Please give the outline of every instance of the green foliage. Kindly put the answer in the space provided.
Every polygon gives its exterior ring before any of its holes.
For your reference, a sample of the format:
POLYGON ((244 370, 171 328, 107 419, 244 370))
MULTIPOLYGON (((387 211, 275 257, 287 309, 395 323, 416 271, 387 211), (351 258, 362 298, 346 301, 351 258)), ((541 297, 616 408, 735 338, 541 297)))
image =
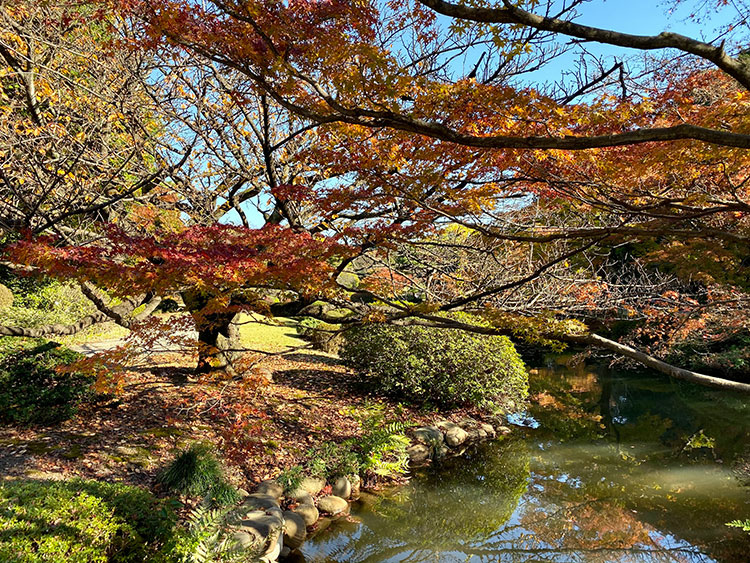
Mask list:
MULTIPOLYGON (((704 338, 710 330, 701 330, 673 346, 667 357, 668 362, 708 374, 739 379, 750 379, 750 335, 742 331, 733 333, 729 332, 724 338, 704 338)), ((715 333, 721 330, 711 326, 710 332, 715 333)))
POLYGON ((725 524, 729 527, 733 527, 741 529, 749 534, 750 534, 750 519, 743 520, 745 521, 737 520, 732 521, 725 524))
POLYGON ((174 557, 182 563, 205 563, 243 561, 254 561, 259 553, 262 546, 258 546, 258 551, 247 550, 236 544, 226 532, 228 522, 232 515, 232 510, 211 508, 205 505, 201 505, 191 512, 188 518, 188 529, 180 538, 173 552, 174 557))
POLYGON ((221 506, 232 504, 240 498, 236 489, 227 482, 224 470, 220 462, 215 455, 211 444, 194 443, 187 449, 179 453, 173 461, 159 474, 158 479, 168 490, 189 496, 202 497, 214 504, 221 506))
POLYGON ((54 343, 33 339, 23 339, 11 337, 0 339, 0 421, 8 423, 23 424, 33 423, 46 424, 54 424, 72 417, 82 403, 93 398, 92 385, 95 378, 79 373, 58 373, 55 368, 71 363, 81 356, 54 343))
POLYGON ((285 494, 290 493, 298 488, 305 475, 304 469, 301 465, 297 465, 282 471, 276 479, 283 488, 285 494))
POLYGON ((382 408, 373 408, 366 411, 359 419, 364 432, 358 442, 361 449, 362 465, 363 469, 384 477, 394 477, 405 474, 408 469, 409 458, 406 450, 410 442, 404 432, 411 424, 401 421, 389 421, 385 419, 382 408))
POLYGON ((146 490, 120 484, 81 480, 70 481, 4 481, 0 483, 0 560, 27 563, 71 563, 168 561, 166 554, 173 548, 175 516, 169 503, 156 499, 146 490))
POLYGON ((305 466, 306 470, 310 475, 332 479, 343 476, 359 474, 360 468, 360 458, 357 453, 353 451, 354 441, 348 440, 340 444, 328 441, 322 443, 308 451, 306 456, 308 460, 305 466))
POLYGON ((78 286, 72 283, 64 283, 57 281, 32 281, 28 278, 14 278, 6 276, 3 282, 14 293, 14 301, 12 306, 0 308, 0 324, 33 328, 50 324, 71 324, 83 317, 96 311, 95 307, 83 294, 78 286))
POLYGON ((340 355, 351 364, 364 372, 367 387, 388 395, 420 403, 432 403, 447 407, 470 405, 486 408, 501 407, 511 403, 518 404, 527 397, 528 377, 523 363, 510 341, 506 337, 471 334, 462 331, 410 326, 368 325, 347 332, 340 355))

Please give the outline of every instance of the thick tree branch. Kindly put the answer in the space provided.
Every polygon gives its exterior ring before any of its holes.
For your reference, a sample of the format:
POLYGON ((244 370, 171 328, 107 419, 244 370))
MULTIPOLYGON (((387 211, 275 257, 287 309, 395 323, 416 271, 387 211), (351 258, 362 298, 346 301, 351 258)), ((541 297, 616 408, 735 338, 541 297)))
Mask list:
POLYGON ((424 5, 443 15, 459 19, 485 23, 510 24, 518 24, 545 31, 562 34, 584 40, 642 50, 675 49, 695 55, 711 62, 736 80, 746 88, 750 89, 750 67, 731 57, 723 50, 723 43, 717 46, 675 33, 665 32, 651 36, 636 35, 583 25, 569 21, 545 17, 529 12, 515 6, 508 0, 502 0, 504 7, 475 7, 447 2, 443 0, 418 0, 424 5))

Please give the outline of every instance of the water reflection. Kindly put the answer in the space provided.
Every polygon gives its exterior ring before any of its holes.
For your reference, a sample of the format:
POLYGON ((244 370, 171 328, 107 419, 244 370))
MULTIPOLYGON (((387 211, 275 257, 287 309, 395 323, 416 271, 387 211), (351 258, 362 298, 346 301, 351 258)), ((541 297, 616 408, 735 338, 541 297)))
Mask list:
POLYGON ((748 536, 724 526, 725 521, 750 517, 750 487, 743 487, 734 468, 745 462, 750 443, 750 407, 743 397, 672 382, 655 376, 638 377, 555 365, 536 371, 531 380, 535 402, 523 419, 539 422, 518 430, 513 438, 416 475, 411 484, 386 497, 366 497, 354 511, 354 522, 337 522, 304 545, 304 555, 309 562, 376 562, 593 561, 749 561, 750 543, 748 536))

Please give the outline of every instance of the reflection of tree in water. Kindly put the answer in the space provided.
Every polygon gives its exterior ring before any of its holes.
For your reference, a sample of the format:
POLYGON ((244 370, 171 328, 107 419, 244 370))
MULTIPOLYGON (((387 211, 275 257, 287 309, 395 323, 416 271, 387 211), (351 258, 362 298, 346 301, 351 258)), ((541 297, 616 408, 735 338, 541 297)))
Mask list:
POLYGON ((471 551, 471 546, 483 544, 509 520, 526 489, 529 477, 529 452, 523 441, 509 441, 491 445, 461 459, 446 460, 442 466, 428 470, 392 496, 382 498, 368 511, 358 514, 364 521, 359 534, 350 536, 348 542, 340 541, 329 554, 329 561, 375 562, 391 560, 402 562, 457 560, 463 561, 471 551))
POLYGON ((674 383, 662 377, 602 374, 581 370, 540 370, 531 382, 537 403, 530 412, 542 425, 528 431, 527 439, 491 445, 468 459, 448 462, 441 470, 429 470, 392 499, 381 500, 374 513, 363 512, 364 525, 351 524, 339 535, 320 540, 331 557, 312 561, 372 563, 389 562, 615 562, 748 561, 750 541, 741 531, 725 528, 724 522, 745 516, 750 490, 739 486, 738 479, 750 474, 750 403, 730 394, 674 383))

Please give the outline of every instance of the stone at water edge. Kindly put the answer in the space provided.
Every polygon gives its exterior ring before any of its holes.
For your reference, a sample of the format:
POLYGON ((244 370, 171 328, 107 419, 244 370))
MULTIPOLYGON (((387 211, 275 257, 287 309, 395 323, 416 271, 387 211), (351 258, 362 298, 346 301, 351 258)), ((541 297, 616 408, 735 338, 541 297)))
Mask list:
POLYGON ((279 504, 278 499, 270 495, 259 493, 254 493, 247 496, 243 501, 243 506, 252 509, 259 509, 263 510, 271 508, 278 508, 279 504))
POLYGON ((323 512, 333 515, 336 515, 348 511, 349 505, 345 499, 334 495, 330 495, 322 497, 318 501, 318 509, 323 512))
POLYGON ((302 517, 306 525, 307 526, 311 526, 317 522, 319 517, 319 512, 317 508, 311 503, 304 503, 299 505, 293 509, 293 513, 294 512, 302 517))
POLYGON ((411 433, 415 441, 432 446, 437 446, 443 442, 443 434, 436 426, 425 426, 413 430, 411 433))
POLYGON ((352 485, 347 477, 339 477, 335 482, 332 487, 332 494, 336 496, 340 497, 344 499, 348 499, 351 495, 352 491, 352 485))
POLYGON ((485 423, 481 423, 481 428, 486 432, 488 440, 489 439, 494 439, 496 436, 496 432, 494 428, 491 424, 485 423))
POLYGON ((448 421, 444 421, 436 425, 444 432, 445 441, 449 447, 456 447, 462 445, 468 437, 468 433, 457 424, 448 421))
POLYGON ((415 464, 423 463, 430 459, 431 449, 425 445, 420 443, 417 443, 412 445, 407 448, 406 452, 409 458, 410 463, 415 464))
POLYGON ((325 479, 312 477, 306 477, 301 480, 298 489, 306 492, 313 496, 317 494, 325 487, 326 483, 325 479))
POLYGON ((258 548, 262 541, 262 538, 256 533, 245 531, 244 530, 235 532, 231 536, 231 544, 239 549, 248 550, 254 550, 258 548))
POLYGON ((306 523, 302 516, 292 511, 286 511, 283 513, 284 521, 284 544, 291 549, 296 549, 303 543, 306 537, 306 523))
POLYGON ((280 529, 279 529, 271 540, 271 544, 267 550, 264 554, 260 559, 261 562, 266 563, 275 563, 278 559, 282 549, 284 548, 283 541, 283 536, 280 529))
POLYGON ((275 480, 265 480, 259 484, 256 492, 259 494, 264 494, 272 497, 278 499, 280 499, 283 495, 284 490, 282 485, 275 480))
POLYGON ((349 477, 349 479, 352 486, 351 498, 358 498, 360 494, 361 480, 360 475, 353 475, 349 477))
POLYGON ((498 426, 497 432, 502 435, 507 435, 511 433, 511 429, 506 426, 500 426, 499 428, 498 426))
POLYGON ((306 491, 300 489, 296 489, 287 495, 289 499, 293 500, 299 504, 314 504, 313 497, 306 491))
POLYGON ((257 535, 267 541, 268 538, 280 531, 283 525, 283 519, 281 513, 274 511, 270 513, 260 510, 248 512, 243 519, 239 522, 239 526, 242 531, 257 535))

